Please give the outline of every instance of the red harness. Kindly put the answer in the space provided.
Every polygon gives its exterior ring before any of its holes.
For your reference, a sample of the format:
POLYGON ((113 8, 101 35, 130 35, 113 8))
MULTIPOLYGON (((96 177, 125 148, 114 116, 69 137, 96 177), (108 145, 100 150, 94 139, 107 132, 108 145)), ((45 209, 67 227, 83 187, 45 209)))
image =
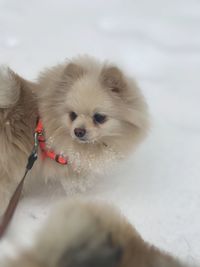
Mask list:
POLYGON ((64 165, 68 164, 68 160, 63 156, 59 154, 57 154, 52 150, 48 150, 46 147, 45 139, 44 134, 44 129, 40 118, 38 121, 38 122, 37 126, 35 130, 36 135, 37 133, 37 138, 39 145, 40 148, 42 152, 42 155, 43 159, 48 158, 49 158, 59 163, 60 164, 64 165))

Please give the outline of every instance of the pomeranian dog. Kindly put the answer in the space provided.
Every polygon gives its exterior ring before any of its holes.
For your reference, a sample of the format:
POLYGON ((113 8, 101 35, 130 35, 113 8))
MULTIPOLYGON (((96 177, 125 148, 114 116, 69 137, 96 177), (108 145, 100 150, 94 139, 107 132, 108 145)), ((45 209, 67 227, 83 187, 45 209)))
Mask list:
POLYGON ((87 200, 76 199, 72 199, 58 204, 51 214, 43 228, 39 233, 32 248, 28 251, 24 252, 16 259, 4 265, 3 267, 151 267, 181 267, 185 266, 177 260, 145 242, 137 232, 132 225, 128 223, 124 217, 120 214, 111 206, 101 202, 92 203, 87 200))
MULTIPOLYGON (((148 111, 144 98, 133 79, 129 78, 117 66, 99 62, 89 56, 82 56, 46 70, 40 74, 36 83, 25 80, 8 68, 1 68, 0 73, 0 145, 1 149, 0 162, 0 204, 7 202, 17 183, 23 175, 27 160, 34 143, 34 132, 39 143, 39 157, 31 172, 31 176, 46 179, 50 178, 59 179, 63 181, 71 181, 72 185, 81 189, 88 176, 102 173, 112 163, 126 156, 145 137, 148 127, 148 111)), ((69 182, 66 186, 71 190, 69 182)))

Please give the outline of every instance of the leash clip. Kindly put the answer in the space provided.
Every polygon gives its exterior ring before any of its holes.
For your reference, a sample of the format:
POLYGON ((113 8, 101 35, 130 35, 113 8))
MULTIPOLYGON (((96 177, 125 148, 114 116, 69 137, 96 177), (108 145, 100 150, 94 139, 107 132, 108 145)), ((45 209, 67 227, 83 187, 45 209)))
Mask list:
POLYGON ((39 146, 38 139, 38 134, 39 133, 35 132, 34 137, 34 145, 31 153, 29 157, 28 156, 28 161, 26 166, 26 170, 28 170, 32 169, 33 166, 38 157, 38 144, 39 146))
POLYGON ((38 151, 39 142, 38 141, 38 134, 36 131, 34 134, 34 146, 32 152, 33 153, 37 153, 38 151))

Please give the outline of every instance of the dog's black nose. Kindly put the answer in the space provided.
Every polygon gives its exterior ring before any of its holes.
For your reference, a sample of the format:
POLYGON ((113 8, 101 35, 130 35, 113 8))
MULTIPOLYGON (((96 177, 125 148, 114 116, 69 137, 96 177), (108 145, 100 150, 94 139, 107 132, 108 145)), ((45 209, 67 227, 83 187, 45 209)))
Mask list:
POLYGON ((75 135, 79 138, 85 137, 83 136, 86 134, 86 130, 83 128, 75 128, 74 131, 75 135))

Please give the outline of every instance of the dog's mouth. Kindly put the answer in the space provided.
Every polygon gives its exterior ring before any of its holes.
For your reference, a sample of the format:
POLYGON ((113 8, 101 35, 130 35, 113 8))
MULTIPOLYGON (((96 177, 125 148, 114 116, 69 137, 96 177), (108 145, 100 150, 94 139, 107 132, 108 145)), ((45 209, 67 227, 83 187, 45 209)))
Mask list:
POLYGON ((74 138, 74 141, 75 139, 78 143, 85 144, 93 144, 97 143, 97 140, 95 139, 81 138, 74 138))
POLYGON ((90 140, 86 139, 79 139, 75 138, 78 143, 81 144, 88 144, 93 145, 97 144, 100 145, 104 145, 102 146, 106 148, 109 146, 104 142, 99 142, 98 140, 94 139, 90 140))
POLYGON ((80 143, 90 143, 90 140, 86 138, 76 138, 75 136, 75 140, 80 143))
POLYGON ((87 136, 83 137, 79 138, 81 137, 72 136, 73 140, 77 142, 77 143, 84 144, 92 144, 90 145, 95 144, 99 143, 99 141, 95 138, 91 138, 90 140, 87 136))

